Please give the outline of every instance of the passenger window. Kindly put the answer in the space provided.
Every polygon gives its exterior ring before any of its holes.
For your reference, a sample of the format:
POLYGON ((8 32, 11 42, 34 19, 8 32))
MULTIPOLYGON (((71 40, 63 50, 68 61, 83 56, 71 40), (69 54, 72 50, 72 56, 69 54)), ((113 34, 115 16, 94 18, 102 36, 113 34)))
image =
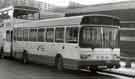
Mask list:
POLYGON ((39 28, 38 31, 38 41, 39 41, 43 42, 44 40, 44 33, 45 29, 43 28, 39 28))
POLYGON ((64 42, 64 28, 56 28, 55 35, 55 41, 58 42, 64 42))
POLYGON ((23 29, 23 40, 26 41, 26 29, 23 29))
POLYGON ((15 34, 16 32, 16 39, 18 42, 19 38, 19 32, 17 28, 15 34))
POLYGON ((54 29, 52 28, 48 28, 46 34, 46 41, 49 42, 53 42, 54 36, 54 29))
POLYGON ((29 35, 30 39, 28 40, 33 41, 37 41, 37 29, 30 29, 30 31, 29 35))
POLYGON ((22 29, 18 29, 18 41, 22 41, 23 38, 23 34, 22 29))
POLYGON ((69 43, 77 43, 78 41, 78 29, 79 31, 78 27, 67 27, 66 30, 66 42, 69 43))
POLYGON ((24 41, 28 41, 28 29, 24 29, 23 32, 23 36, 24 38, 23 37, 24 41))

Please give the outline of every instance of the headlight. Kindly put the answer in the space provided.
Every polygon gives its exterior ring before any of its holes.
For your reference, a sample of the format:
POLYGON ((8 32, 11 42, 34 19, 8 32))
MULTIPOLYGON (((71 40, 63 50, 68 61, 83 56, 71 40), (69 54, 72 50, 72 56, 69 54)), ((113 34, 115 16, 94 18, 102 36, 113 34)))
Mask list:
POLYGON ((117 54, 112 55, 115 57, 113 58, 120 59, 120 55, 119 57, 117 54))

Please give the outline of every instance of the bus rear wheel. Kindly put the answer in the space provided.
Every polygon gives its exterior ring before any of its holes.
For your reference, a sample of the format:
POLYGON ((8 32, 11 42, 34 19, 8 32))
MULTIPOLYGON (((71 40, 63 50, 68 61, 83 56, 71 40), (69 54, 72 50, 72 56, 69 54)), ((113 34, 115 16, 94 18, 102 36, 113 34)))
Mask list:
POLYGON ((0 58, 4 58, 3 49, 2 47, 0 50, 0 58))
POLYGON ((64 70, 63 61, 62 57, 58 57, 56 60, 56 67, 58 71, 63 71, 64 70))
POLYGON ((28 62, 28 56, 27 52, 23 52, 22 58, 22 62, 25 64, 29 63, 28 62))

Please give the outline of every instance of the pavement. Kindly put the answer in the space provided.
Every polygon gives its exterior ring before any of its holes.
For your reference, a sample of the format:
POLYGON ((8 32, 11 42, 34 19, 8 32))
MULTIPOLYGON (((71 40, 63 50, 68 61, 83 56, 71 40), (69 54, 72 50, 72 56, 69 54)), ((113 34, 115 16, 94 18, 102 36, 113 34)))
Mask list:
POLYGON ((111 73, 118 74, 131 77, 135 77, 135 68, 121 68, 117 69, 110 69, 104 70, 111 73))

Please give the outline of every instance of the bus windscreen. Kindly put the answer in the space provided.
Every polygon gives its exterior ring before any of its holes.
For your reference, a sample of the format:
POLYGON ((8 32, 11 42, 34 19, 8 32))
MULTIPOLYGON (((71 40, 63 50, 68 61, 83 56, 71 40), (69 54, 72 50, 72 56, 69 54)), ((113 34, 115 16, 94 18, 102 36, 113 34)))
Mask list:
POLYGON ((84 26, 86 27, 82 27, 81 30, 80 35, 80 39, 79 41, 80 47, 85 48, 118 48, 118 43, 119 39, 118 34, 118 28, 114 28, 100 27, 90 27, 92 26, 88 27, 90 26, 84 26))

